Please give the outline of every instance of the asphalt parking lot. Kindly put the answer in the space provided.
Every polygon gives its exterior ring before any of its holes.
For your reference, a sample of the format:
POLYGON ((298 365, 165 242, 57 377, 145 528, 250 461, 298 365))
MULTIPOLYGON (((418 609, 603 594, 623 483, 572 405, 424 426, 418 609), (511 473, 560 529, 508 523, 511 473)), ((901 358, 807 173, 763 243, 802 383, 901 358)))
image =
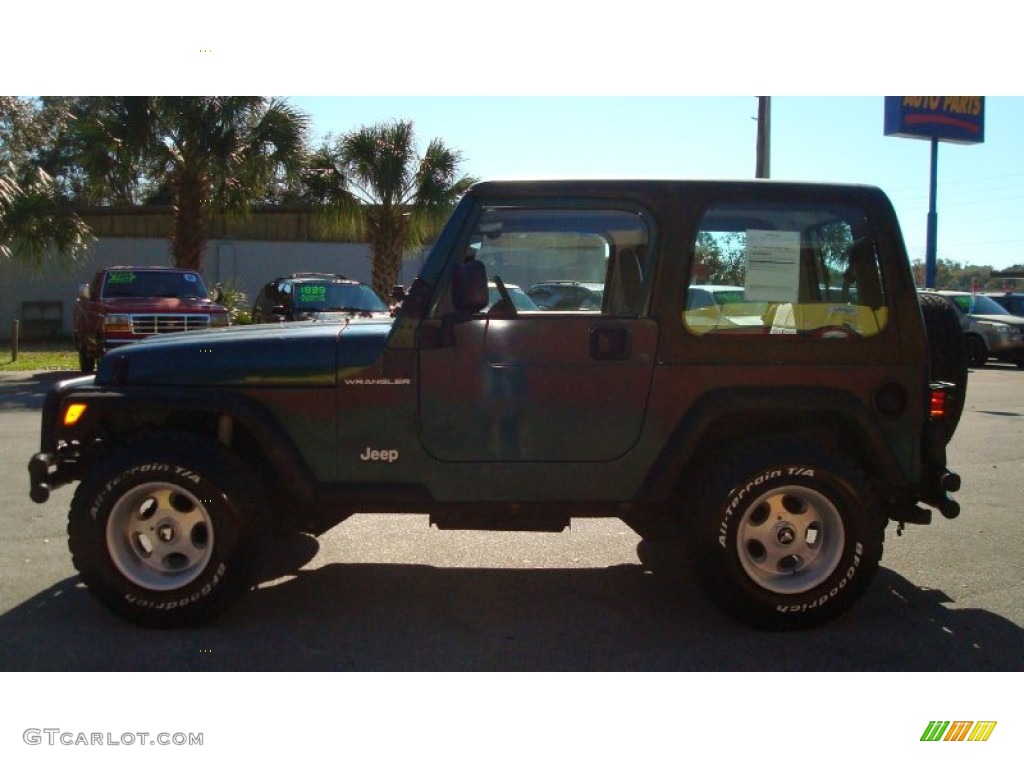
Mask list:
POLYGON ((258 588, 218 621, 193 631, 148 631, 116 620, 94 602, 78 582, 66 547, 65 516, 73 488, 60 488, 44 506, 29 501, 26 462, 36 447, 42 392, 58 374, 0 374, 0 487, 4 533, 0 540, 0 670, 98 670, 121 671, 198 670, 449 670, 1024 671, 1024 538, 1019 483, 1024 467, 1024 369, 994 365, 971 372, 967 408, 950 450, 950 464, 963 476, 962 516, 897 534, 890 523, 880 574, 863 600, 840 620, 809 632, 778 634, 751 631, 718 612, 686 577, 685 565, 652 570, 640 564, 635 551, 637 536, 616 520, 582 520, 563 534, 452 532, 429 529, 425 517, 356 516, 318 539, 297 535, 281 542, 258 588))

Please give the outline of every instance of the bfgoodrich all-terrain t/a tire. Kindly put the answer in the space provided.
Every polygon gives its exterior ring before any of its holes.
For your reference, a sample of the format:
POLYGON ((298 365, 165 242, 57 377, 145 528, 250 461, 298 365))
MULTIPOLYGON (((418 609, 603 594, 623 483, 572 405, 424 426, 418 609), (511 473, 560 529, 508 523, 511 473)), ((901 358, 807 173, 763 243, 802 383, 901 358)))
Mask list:
POLYGON ((748 625, 764 629, 802 629, 831 620, 850 607, 862 595, 875 574, 882 555, 885 520, 864 477, 850 462, 814 444, 794 438, 781 437, 732 446, 711 468, 697 504, 697 563, 699 581, 724 610, 748 625))
POLYGON ((68 533, 73 562, 90 593, 116 615, 143 626, 168 627, 190 626, 209 619, 226 609, 251 585, 253 559, 257 549, 258 483, 248 468, 222 446, 210 440, 182 434, 165 433, 126 443, 92 469, 75 493, 69 514, 68 533))

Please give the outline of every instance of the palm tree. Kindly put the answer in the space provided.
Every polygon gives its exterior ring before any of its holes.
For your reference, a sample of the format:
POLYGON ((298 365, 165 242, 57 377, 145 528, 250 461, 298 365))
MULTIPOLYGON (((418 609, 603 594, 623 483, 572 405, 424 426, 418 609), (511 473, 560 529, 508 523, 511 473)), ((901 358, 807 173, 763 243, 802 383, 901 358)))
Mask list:
POLYGON ((51 109, 33 100, 0 96, 0 259, 17 261, 38 268, 47 256, 55 256, 59 262, 72 263, 82 255, 93 238, 87 225, 77 216, 53 179, 40 165, 40 154, 50 138, 59 132, 68 119, 63 104, 54 104, 51 109))
POLYGON ((92 115, 77 125, 82 145, 93 148, 81 156, 87 173, 118 198, 133 192, 135 176, 125 173, 125 165, 140 167, 151 188, 166 189, 173 202, 172 253, 175 265, 202 270, 210 214, 214 212, 246 214, 252 200, 267 196, 275 184, 296 179, 304 163, 309 116, 280 99, 220 96, 216 97, 108 97, 92 115))
MULTIPOLYGON (((357 202, 356 215, 361 223, 370 246, 372 262, 372 286, 381 296, 388 297, 399 276, 402 258, 411 248, 421 245, 436 232, 459 198, 476 180, 457 171, 463 156, 436 138, 430 142, 422 158, 416 155, 413 121, 392 121, 362 128, 343 135, 337 144, 337 156, 344 184, 350 195, 349 203, 357 202)), ((340 204, 335 210, 352 212, 353 208, 340 204)))
POLYGON ((59 176, 77 204, 130 206, 142 203, 151 182, 146 155, 154 141, 152 116, 153 100, 149 97, 72 97, 68 106, 72 119, 42 155, 43 167, 55 176, 59 176))
POLYGON ((94 239, 89 228, 72 210, 57 190, 52 178, 39 168, 27 168, 19 172, 11 162, 0 170, 0 258, 20 262, 36 268, 41 267, 45 258, 51 254, 64 263, 76 261, 94 239))

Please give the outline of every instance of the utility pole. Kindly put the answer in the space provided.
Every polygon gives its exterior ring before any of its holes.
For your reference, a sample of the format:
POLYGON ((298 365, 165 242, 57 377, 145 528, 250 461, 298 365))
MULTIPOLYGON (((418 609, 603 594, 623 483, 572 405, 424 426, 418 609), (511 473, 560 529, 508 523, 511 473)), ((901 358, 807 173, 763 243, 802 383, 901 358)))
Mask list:
POLYGON ((766 179, 770 177, 770 114, 771 110, 770 97, 760 96, 758 100, 758 114, 757 121, 758 125, 757 136, 757 153, 755 178, 766 179))
POLYGON ((931 141, 930 168, 929 209, 927 216, 926 245, 925 274, 925 288, 936 288, 937 260, 937 180, 938 146, 939 140, 932 136, 931 141))

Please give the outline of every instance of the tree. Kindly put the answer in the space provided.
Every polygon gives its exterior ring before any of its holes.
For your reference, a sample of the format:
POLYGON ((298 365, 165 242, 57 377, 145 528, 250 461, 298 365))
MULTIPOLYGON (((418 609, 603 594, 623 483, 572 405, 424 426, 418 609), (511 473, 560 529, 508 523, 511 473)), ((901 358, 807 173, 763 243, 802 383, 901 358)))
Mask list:
POLYGON ((696 264, 694 268, 694 282, 699 283, 730 285, 742 285, 745 267, 744 255, 745 249, 745 238, 739 233, 722 233, 700 232, 697 237, 696 248, 696 264))
MULTIPOLYGON (((993 278, 991 274, 994 270, 991 266, 985 265, 981 266, 965 264, 948 259, 939 258, 936 262, 936 288, 952 290, 963 290, 970 291, 976 288, 981 291, 998 291, 1007 289, 1007 281, 1001 278, 993 278)), ((924 286, 925 266, 924 261, 920 259, 914 259, 911 265, 916 285, 924 286)))
POLYGON ((42 155, 43 166, 59 181, 66 192, 79 205, 112 205, 129 206, 142 204, 153 185, 160 182, 150 180, 151 169, 147 167, 146 153, 149 148, 152 127, 150 119, 151 99, 146 97, 76 97, 66 101, 71 119, 63 132, 58 134, 42 155))
POLYGON ((372 261, 372 286, 382 296, 387 297, 398 280, 402 258, 411 249, 424 243, 435 234, 459 198, 477 180, 458 171, 463 156, 436 138, 431 141, 422 157, 417 157, 413 121, 396 121, 361 128, 343 135, 337 142, 334 154, 340 179, 348 195, 331 194, 333 209, 340 217, 355 217, 369 243, 372 261))
POLYGON ((60 108, 46 109, 34 101, 12 97, 0 97, 0 258, 17 261, 38 268, 49 254, 64 262, 74 262, 83 254, 93 238, 87 225, 78 217, 52 177, 39 164, 40 154, 54 134, 67 119, 60 108))
POLYGON ((71 145, 79 149, 78 156, 94 188, 103 188, 113 200, 135 202, 141 190, 167 195, 173 203, 171 246, 174 265, 202 270, 210 214, 214 213, 245 214, 254 200, 272 198, 275 186, 298 176, 304 164, 309 117, 278 98, 218 96, 214 97, 105 97, 94 101, 76 123, 71 145))

